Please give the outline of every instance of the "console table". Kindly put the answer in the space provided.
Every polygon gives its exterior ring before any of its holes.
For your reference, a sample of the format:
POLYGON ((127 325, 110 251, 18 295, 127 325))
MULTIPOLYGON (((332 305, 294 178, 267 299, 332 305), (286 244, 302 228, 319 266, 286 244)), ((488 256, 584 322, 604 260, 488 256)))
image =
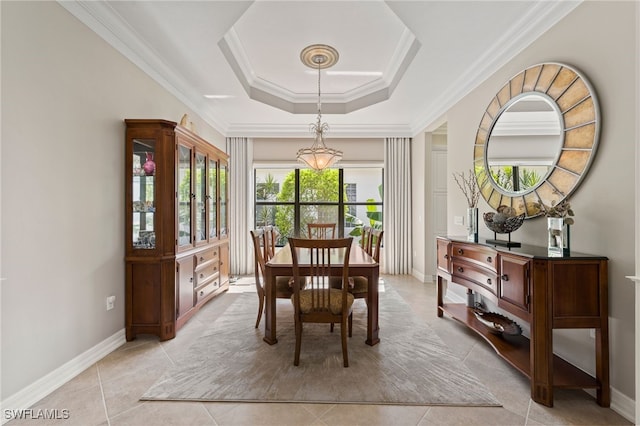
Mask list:
POLYGON ((596 402, 606 408, 610 405, 608 321, 608 261, 607 257, 576 253, 560 257, 548 257, 546 247, 526 246, 511 248, 471 242, 455 237, 437 237, 437 301, 439 318, 445 313, 472 329, 490 343, 499 355, 531 380, 531 396, 534 401, 553 407, 553 388, 596 388, 596 402), (464 304, 443 303, 443 280, 461 285, 493 302, 501 309, 529 323, 530 337, 494 334, 476 318, 471 309, 464 304), (595 328, 595 378, 553 354, 552 330, 562 328, 595 328))

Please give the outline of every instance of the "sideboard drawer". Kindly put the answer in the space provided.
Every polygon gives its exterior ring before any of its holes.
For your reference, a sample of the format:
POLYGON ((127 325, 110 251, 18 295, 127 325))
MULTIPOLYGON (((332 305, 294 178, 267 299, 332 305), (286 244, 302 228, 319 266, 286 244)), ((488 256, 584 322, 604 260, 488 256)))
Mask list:
POLYGON ((479 267, 477 265, 457 260, 454 258, 451 263, 452 267, 452 275, 455 277, 470 281, 486 289, 496 296, 497 294, 497 277, 496 273, 485 268, 479 267))
POLYGON ((483 267, 488 268, 495 272, 497 271, 497 252, 492 248, 475 244, 470 244, 458 242, 451 242, 451 252, 450 254, 453 259, 457 258, 463 258, 468 261, 475 263, 483 267))

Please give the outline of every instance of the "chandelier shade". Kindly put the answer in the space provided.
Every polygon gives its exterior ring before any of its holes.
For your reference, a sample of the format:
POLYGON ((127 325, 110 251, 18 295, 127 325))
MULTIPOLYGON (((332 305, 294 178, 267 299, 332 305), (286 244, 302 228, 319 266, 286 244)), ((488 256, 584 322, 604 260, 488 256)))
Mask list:
POLYGON ((325 133, 329 131, 329 127, 327 123, 322 123, 321 108, 321 94, 320 83, 321 69, 333 66, 337 61, 339 57, 338 53, 333 47, 321 44, 317 44, 306 47, 301 53, 300 57, 302 62, 306 65, 313 68, 317 68, 318 72, 318 113, 316 123, 310 124, 310 131, 315 133, 313 145, 309 148, 304 148, 297 151, 297 159, 311 168, 315 170, 319 171, 332 166, 342 158, 342 151, 327 147, 324 140, 325 133))

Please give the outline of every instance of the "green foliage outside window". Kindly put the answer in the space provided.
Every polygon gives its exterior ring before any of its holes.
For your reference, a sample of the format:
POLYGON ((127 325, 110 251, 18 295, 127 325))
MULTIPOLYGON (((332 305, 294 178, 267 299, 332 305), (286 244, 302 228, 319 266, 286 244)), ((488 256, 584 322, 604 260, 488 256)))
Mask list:
MULTIPOLYGON (((300 203, 329 202, 338 203, 338 179, 339 173, 337 169, 326 169, 322 171, 316 171, 303 168, 300 172, 300 203)), ((306 234, 307 224, 315 222, 322 223, 337 223, 338 219, 336 205, 307 205, 301 211, 300 225, 302 235, 306 234)), ((282 236, 294 236, 294 206, 290 205, 284 206, 276 206, 275 223, 282 236)), ((295 199, 295 172, 291 171, 284 179, 281 190, 277 196, 277 201, 290 201, 295 199)))
MULTIPOLYGON (((369 226, 375 229, 382 229, 383 221, 383 213, 378 210, 378 205, 374 204, 376 200, 370 198, 365 201, 372 204, 366 204, 366 214, 369 221, 369 226)), ((355 216, 351 215, 347 215, 347 222, 355 228, 348 235, 356 237, 362 235, 362 229, 364 225, 364 222, 355 216)), ((380 195, 380 200, 383 200, 383 185, 378 185, 378 191, 380 195)))

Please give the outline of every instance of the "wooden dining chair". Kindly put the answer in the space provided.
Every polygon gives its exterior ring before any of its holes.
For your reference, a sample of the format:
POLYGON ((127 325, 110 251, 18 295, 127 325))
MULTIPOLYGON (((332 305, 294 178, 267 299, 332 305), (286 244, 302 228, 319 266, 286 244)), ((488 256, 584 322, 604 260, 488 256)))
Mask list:
MULTIPOLYGON (((370 235, 368 245, 368 249, 363 249, 378 263, 379 263, 382 240, 384 231, 377 229, 369 229, 370 235)), ((366 300, 368 289, 368 278, 361 276, 354 277, 349 277, 348 281, 349 285, 349 291, 353 294, 355 298, 364 298, 366 300)), ((337 277, 332 277, 331 282, 332 288, 340 288, 341 282, 337 277)))
POLYGON ((363 226, 362 229, 361 237, 360 242, 361 248, 370 255, 371 255, 372 245, 372 241, 371 237, 372 227, 370 226, 363 226))
POLYGON ((279 233, 272 225, 268 225, 263 227, 264 237, 264 255, 265 261, 269 261, 275 254, 277 240, 279 235, 279 233))
MULTIPOLYGON (((259 300, 259 309, 256 321, 255 328, 258 328, 261 319, 265 304, 265 268, 266 261, 264 256, 266 243, 265 239, 266 233, 262 230, 249 231, 254 245, 255 268, 255 279, 256 289, 259 300)), ((276 298, 283 298, 290 299, 293 294, 293 277, 285 276, 278 276, 276 279, 276 285, 275 292, 276 298)), ((303 277, 301 283, 304 289, 304 279, 303 277)))
MULTIPOLYGON (((348 290, 354 297, 354 299, 364 299, 367 304, 368 286, 368 278, 363 276, 348 277, 348 290)), ((377 229, 370 229, 369 244, 369 250, 364 250, 378 263, 379 263, 382 240, 384 231, 377 229)), ((339 289, 342 285, 342 281, 333 276, 330 281, 332 288, 339 289)), ((333 333, 334 324, 332 322, 330 329, 333 333)), ((350 328, 349 337, 351 337, 352 333, 350 328)))
POLYGON ((354 296, 347 291, 349 260, 352 237, 339 239, 305 239, 289 238, 289 244, 292 256, 294 277, 295 283, 300 283, 303 277, 307 276, 306 289, 294 283, 294 294, 291 300, 294 307, 294 316, 296 340, 294 362, 295 367, 299 365, 303 327, 303 323, 340 323, 343 359, 344 367, 348 367, 347 334, 348 325, 350 335, 352 308, 354 296), (330 288, 329 281, 332 266, 342 268, 341 280, 345 284, 339 289, 330 288), (342 250, 344 254, 342 262, 336 263, 336 250, 342 250), (309 271, 301 271, 300 264, 309 266, 309 271))
POLYGON ((330 239, 336 237, 336 223, 307 223, 308 229, 308 238, 313 239, 330 239))
MULTIPOLYGON (((355 298, 364 298, 366 303, 368 290, 368 278, 362 276, 351 277, 349 284, 349 291, 353 294, 355 298)), ((372 229, 371 231, 368 254, 379 264, 382 240, 384 231, 377 229, 372 229)))

